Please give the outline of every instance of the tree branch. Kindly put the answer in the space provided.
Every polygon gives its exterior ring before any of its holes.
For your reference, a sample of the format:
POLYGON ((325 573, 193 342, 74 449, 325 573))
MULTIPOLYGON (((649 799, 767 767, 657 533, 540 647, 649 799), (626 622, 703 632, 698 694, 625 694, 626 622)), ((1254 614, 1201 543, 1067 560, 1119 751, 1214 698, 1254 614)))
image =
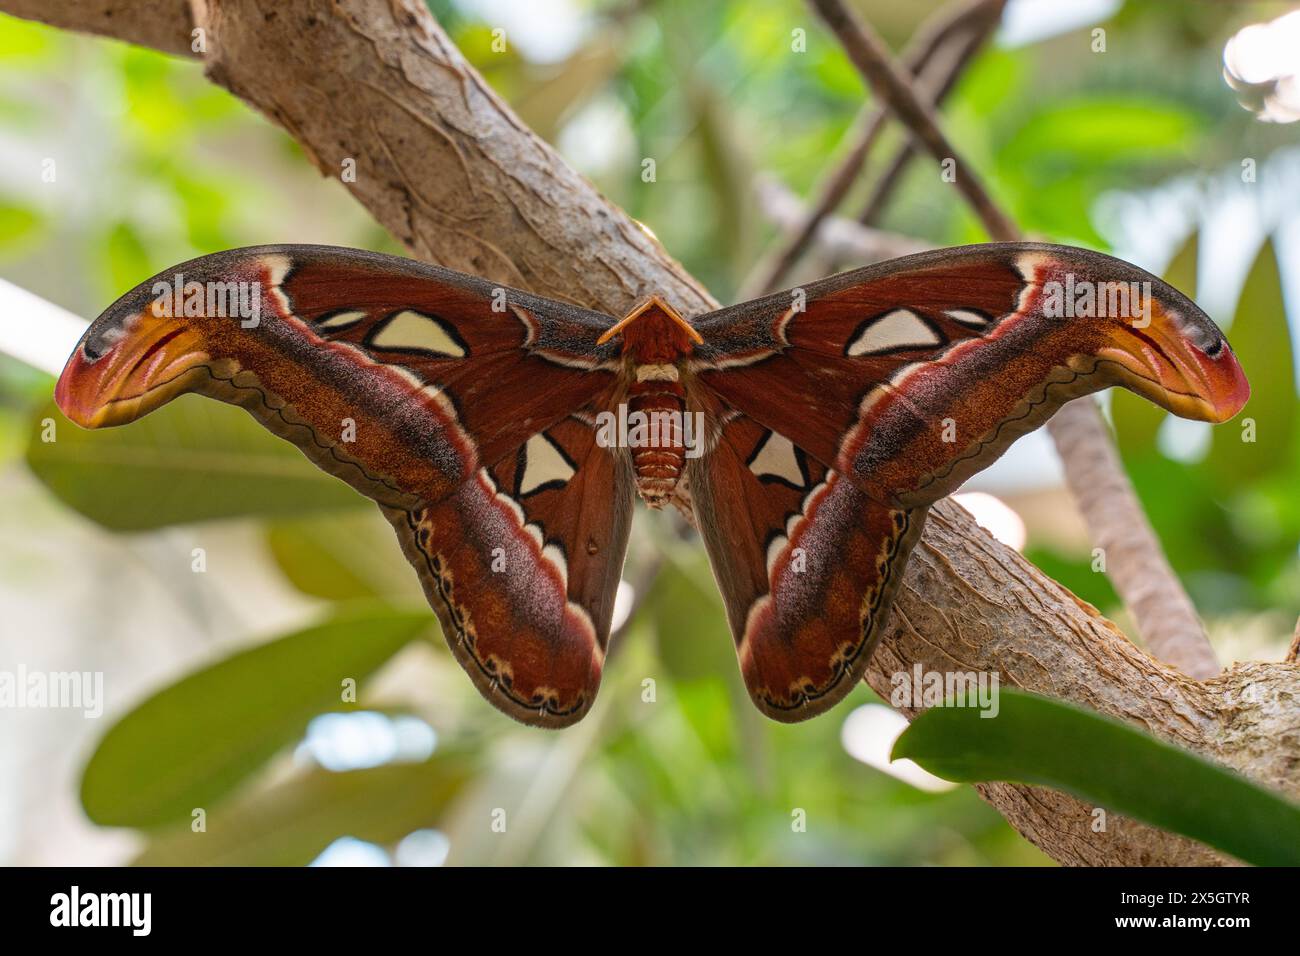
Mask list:
MULTIPOLYGON (((1133 618, 1137 630, 1153 653, 1194 677, 1210 677, 1221 670, 1193 604, 1165 558, 1159 542, 1119 462, 1105 424, 1094 401, 1085 398, 1065 405, 1047 425, 1063 462, 1067 480, 1095 542, 1105 553, 1109 576, 1133 618)), ((909 129, 915 141, 941 163, 954 163, 958 188, 994 240, 1014 241, 1022 237, 1016 225, 998 206, 937 125, 932 112, 913 89, 907 77, 869 26, 854 17, 839 0, 811 0, 861 73, 909 129)))
POLYGON ((906 73, 894 60, 881 39, 864 23, 850 13, 840 0, 811 0, 812 4, 842 44, 851 61, 874 90, 908 129, 914 139, 941 163, 950 160, 957 172, 955 184, 994 240, 1014 241, 1020 238, 1019 230, 993 201, 973 168, 962 160, 958 152, 938 126, 931 107, 916 94, 906 73))
MULTIPOLYGON (((334 176, 343 157, 357 158, 358 182, 349 187, 417 255, 617 314, 646 291, 657 290, 692 315, 716 303, 623 212, 611 205, 524 126, 466 62, 417 0, 337 0, 326 7, 312 0, 218 0, 197 21, 209 29, 209 73, 295 134, 319 168, 334 176)), ((975 526, 968 515, 951 502, 940 502, 908 566, 900 594, 867 677, 874 688, 887 691, 891 674, 919 665, 926 670, 976 669, 999 672, 1006 683, 1077 702, 1130 721, 1293 795, 1300 793, 1300 665, 1244 665, 1206 683, 1194 682, 1135 649, 1110 623, 975 526)), ((990 785, 980 791, 1026 836, 1061 862, 1107 864, 1214 862, 1219 857, 1191 841, 1113 817, 1106 831, 1092 833, 1090 809, 1064 795, 1022 786, 990 785)), ((14 9, 15 0, 0 0, 0 9, 14 9)))
POLYGON ((6 0, 0 7, 0 11, 22 18, 37 21, 58 27, 117 39, 176 55, 191 56, 193 22, 189 0, 6 0))

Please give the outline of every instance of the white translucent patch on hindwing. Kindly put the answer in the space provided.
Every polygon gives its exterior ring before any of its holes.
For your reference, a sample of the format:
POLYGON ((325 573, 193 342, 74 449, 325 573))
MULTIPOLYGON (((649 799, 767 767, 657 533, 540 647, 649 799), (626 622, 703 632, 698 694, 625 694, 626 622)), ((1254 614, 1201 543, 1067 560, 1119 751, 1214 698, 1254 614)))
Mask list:
MULTIPOLYGON (((544 531, 540 525, 534 522, 529 522, 521 504, 509 495, 500 491, 489 470, 483 467, 476 475, 485 491, 509 513, 526 538, 532 542, 540 559, 555 570, 561 583, 561 591, 567 591, 568 581, 568 571, 566 555, 558 544, 545 542, 544 531)), ((604 653, 596 639, 596 630, 593 620, 585 608, 565 598, 568 610, 578 618, 591 638, 593 646, 593 655, 598 662, 603 662, 604 653)))
POLYGON ((866 323, 847 347, 846 354, 852 357, 866 355, 888 353, 900 350, 922 348, 943 344, 939 333, 914 312, 906 309, 896 309, 866 323))
POLYGON ((366 312, 358 310, 348 310, 335 313, 317 321, 316 326, 318 330, 335 330, 345 328, 355 324, 368 316, 366 312))
POLYGON ((544 488, 565 486, 577 471, 560 448, 543 433, 538 433, 530 438, 525 445, 520 477, 517 486, 517 494, 526 496, 544 488))
POLYGON ((798 460, 794 446, 789 439, 778 433, 769 431, 759 444, 749 462, 749 467, 752 473, 759 478, 772 477, 798 488, 802 488, 805 483, 805 477, 798 460))
POLYGON ((961 324, 975 328, 983 328, 990 323, 990 319, 981 313, 969 310, 959 309, 947 310, 945 314, 961 324))
POLYGON ((421 353, 441 357, 462 358, 467 355, 466 347, 449 323, 439 318, 412 310, 403 310, 384 321, 370 336, 367 343, 370 347, 386 350, 421 353))

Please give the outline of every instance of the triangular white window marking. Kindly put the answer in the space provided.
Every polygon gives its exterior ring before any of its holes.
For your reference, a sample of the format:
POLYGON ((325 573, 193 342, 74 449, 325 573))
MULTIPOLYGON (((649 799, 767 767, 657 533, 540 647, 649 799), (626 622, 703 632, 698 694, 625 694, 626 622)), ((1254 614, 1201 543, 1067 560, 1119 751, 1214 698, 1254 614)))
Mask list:
POLYGON ((546 485, 554 483, 564 485, 575 475, 575 470, 553 442, 542 432, 531 437, 525 445, 524 453, 523 473, 518 482, 518 494, 522 496, 530 494, 546 485))
POLYGON ((367 312, 356 310, 349 310, 331 315, 317 322, 317 329, 338 329, 353 325, 366 317, 367 312))
POLYGON ((441 319, 411 310, 406 310, 398 313, 386 321, 372 336, 369 343, 374 348, 426 352, 443 356, 461 358, 466 357, 466 350, 457 340, 450 326, 441 319))
POLYGON ((850 356, 858 356, 911 348, 921 348, 941 344, 942 340, 935 330, 912 311, 904 309, 896 309, 870 322, 849 345, 846 354, 850 356))
POLYGON ((790 440, 775 432, 769 432, 760 444, 749 465, 751 472, 759 477, 768 476, 777 478, 801 489, 805 482, 804 476, 799 464, 794 447, 790 440))
POLYGON ((982 328, 989 324, 990 320, 983 314, 969 310, 957 309, 946 311, 946 315, 965 325, 977 328, 982 328))

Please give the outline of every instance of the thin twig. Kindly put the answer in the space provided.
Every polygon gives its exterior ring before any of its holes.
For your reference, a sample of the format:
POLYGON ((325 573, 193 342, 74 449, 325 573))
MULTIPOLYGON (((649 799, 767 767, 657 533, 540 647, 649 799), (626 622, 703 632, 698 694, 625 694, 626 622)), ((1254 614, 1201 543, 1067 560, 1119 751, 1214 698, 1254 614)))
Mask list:
MULTIPOLYGON (((839 207, 859 176, 885 125, 889 112, 884 106, 868 104, 862 111, 856 124, 851 147, 818 187, 816 200, 809 207, 805 218, 772 253, 764 257, 741 286, 738 298, 744 301, 773 291, 806 251, 823 219, 839 207)), ((919 28, 901 58, 905 69, 914 76, 925 77, 940 50, 953 45, 969 47, 969 37, 986 35, 991 24, 998 22, 1005 0, 967 0, 941 9, 919 28)), ((941 77, 931 81, 938 91, 946 81, 941 77)))
MULTIPOLYGON (((1083 399, 1065 405, 1047 425, 1062 460, 1067 480, 1095 543, 1103 549, 1110 578, 1151 653, 1195 678, 1209 678, 1220 670, 1211 644, 1190 600, 1173 571, 1121 465, 1106 426, 1094 401, 1083 399)), ((993 239, 1014 242, 1022 237, 1018 228, 989 195, 972 169, 963 163, 924 102, 874 31, 848 11, 840 0, 810 0, 869 84, 908 128, 916 142, 938 161, 952 160, 957 171, 956 185, 993 239)))
POLYGON ((1122 466, 1110 434, 1093 400, 1083 399, 1066 404, 1046 426, 1064 463, 1065 478, 1089 529, 1092 540, 1105 557, 1107 573, 1131 615, 1139 634, 1152 654, 1193 678, 1208 679, 1222 670, 1194 606, 1171 566, 1122 466))
POLYGON ((839 39, 852 61, 873 89, 885 102, 918 142, 934 157, 941 162, 951 161, 957 173, 955 184, 993 239, 1011 241, 1019 238, 1019 230, 991 198, 973 169, 963 162, 957 151, 939 127, 930 106, 917 95, 906 73, 894 60, 878 35, 849 12, 840 0, 811 0, 812 4, 839 39))
MULTIPOLYGON (((897 147, 895 154, 875 183, 858 217, 858 221, 865 226, 872 226, 877 223, 910 161, 916 154, 915 144, 910 138, 897 147)), ((942 105, 971 61, 987 41, 999 22, 999 18, 994 17, 949 46, 961 44, 939 81, 932 98, 935 108, 942 105)), ((999 13, 1006 3, 997 3, 999 13)))
MULTIPOLYGON (((909 236, 870 228, 848 219, 831 215, 821 219, 814 238, 813 250, 826 253, 830 258, 862 265, 916 253, 931 248, 929 244, 909 236)), ((807 220, 808 212, 803 203, 781 181, 769 176, 760 176, 755 184, 761 212, 779 228, 791 228, 807 220)))

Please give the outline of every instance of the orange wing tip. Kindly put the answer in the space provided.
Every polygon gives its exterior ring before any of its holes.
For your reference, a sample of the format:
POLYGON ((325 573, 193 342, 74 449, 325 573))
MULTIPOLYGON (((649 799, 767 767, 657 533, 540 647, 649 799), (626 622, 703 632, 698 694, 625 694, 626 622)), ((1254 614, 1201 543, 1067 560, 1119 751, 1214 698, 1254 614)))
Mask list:
POLYGON ((71 421, 85 428, 99 428, 131 422, 188 389, 194 370, 210 358, 201 346, 200 334, 193 324, 156 315, 147 310, 121 319, 106 315, 93 323, 65 366, 54 390, 55 403, 71 421))
POLYGON ((1178 301, 1179 293, 1168 287, 1161 289, 1145 322, 1116 321, 1098 354, 1121 368, 1121 383, 1178 416, 1220 424, 1234 417, 1248 401, 1251 390, 1244 371, 1218 327, 1189 300, 1178 301))
POLYGON ((1216 416, 1214 422, 1219 423, 1226 422, 1239 413, 1249 400, 1251 393, 1250 386, 1243 369, 1231 351, 1225 348, 1226 361, 1219 360, 1219 377, 1211 394, 1210 400, 1216 416))

